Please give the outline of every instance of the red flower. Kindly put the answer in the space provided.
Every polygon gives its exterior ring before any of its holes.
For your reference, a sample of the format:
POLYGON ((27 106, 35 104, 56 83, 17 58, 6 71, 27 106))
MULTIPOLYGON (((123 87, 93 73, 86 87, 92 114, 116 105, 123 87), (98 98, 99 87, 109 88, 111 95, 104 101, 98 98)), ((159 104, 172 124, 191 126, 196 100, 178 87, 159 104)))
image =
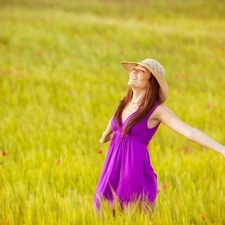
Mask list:
POLYGON ((43 53, 41 52, 37 52, 36 55, 38 57, 42 57, 43 53))
POLYGON ((61 164, 60 163, 60 159, 57 159, 56 164, 57 165, 61 164))
POLYGON ((124 52, 121 50, 117 53, 122 56, 123 54, 124 56, 124 52))
POLYGON ((207 103, 206 108, 208 108, 208 109, 212 107, 214 105, 211 103, 207 103))
POLYGON ((8 75, 13 75, 13 70, 9 70, 8 73, 8 75))
POLYGON ((165 184, 163 184, 162 187, 163 190, 166 190, 167 189, 167 185, 165 184))
POLYGON ((193 149, 189 146, 183 146, 183 151, 186 153, 192 153, 193 149))
POLYGON ((3 157, 7 155, 5 151, 2 151, 2 155, 3 157))
POLYGON ((100 150, 102 149, 98 150, 98 154, 102 154, 102 150, 100 150))
POLYGON ((16 93, 16 89, 13 88, 11 91, 11 93, 16 93))

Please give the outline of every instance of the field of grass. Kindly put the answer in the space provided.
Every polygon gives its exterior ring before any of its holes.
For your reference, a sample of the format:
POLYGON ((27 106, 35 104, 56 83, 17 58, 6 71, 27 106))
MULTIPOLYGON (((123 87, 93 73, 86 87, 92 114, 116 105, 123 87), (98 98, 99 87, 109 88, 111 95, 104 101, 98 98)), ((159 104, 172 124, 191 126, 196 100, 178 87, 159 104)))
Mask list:
POLYGON ((225 160, 219 154, 190 142, 162 125, 149 146, 152 164, 158 176, 159 190, 155 212, 151 218, 143 212, 138 212, 133 208, 125 212, 118 212, 115 218, 107 207, 100 216, 93 213, 93 195, 107 151, 108 144, 100 145, 98 141, 117 105, 126 92, 128 77, 119 62, 125 60, 138 61, 148 58, 155 58, 164 66, 169 87, 169 97, 165 104, 179 117, 189 124, 201 130, 219 142, 225 145, 225 106, 224 102, 225 92, 225 7, 224 1, 214 0, 161 0, 157 1, 145 0, 73 0, 0 0, 0 221, 0 225, 88 225, 113 224, 130 225, 211 224, 220 225, 225 224, 225 160))

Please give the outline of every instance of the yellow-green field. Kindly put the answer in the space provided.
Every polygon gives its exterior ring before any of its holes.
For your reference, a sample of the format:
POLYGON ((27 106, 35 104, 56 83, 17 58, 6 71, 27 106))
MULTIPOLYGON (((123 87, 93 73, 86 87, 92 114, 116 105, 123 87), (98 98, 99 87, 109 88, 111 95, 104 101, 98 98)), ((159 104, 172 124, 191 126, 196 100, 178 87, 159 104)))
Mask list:
POLYGON ((147 0, 88 0, 0 0, 0 225, 87 225, 116 224, 127 225, 181 225, 210 224, 225 225, 225 161, 221 155, 189 141, 161 125, 149 148, 152 164, 158 176, 159 190, 155 212, 151 218, 143 212, 138 212, 133 208, 123 212, 118 212, 114 218, 109 208, 105 208, 103 214, 97 216, 93 210, 93 196, 109 144, 100 145, 98 141, 117 105, 126 92, 128 77, 119 62, 125 60, 138 61, 148 58, 154 58, 161 62, 166 71, 166 78, 170 88, 169 97, 165 104, 179 117, 189 124, 201 130, 219 142, 225 145, 225 103, 225 2, 218 0, 161 0, 157 1, 147 0))

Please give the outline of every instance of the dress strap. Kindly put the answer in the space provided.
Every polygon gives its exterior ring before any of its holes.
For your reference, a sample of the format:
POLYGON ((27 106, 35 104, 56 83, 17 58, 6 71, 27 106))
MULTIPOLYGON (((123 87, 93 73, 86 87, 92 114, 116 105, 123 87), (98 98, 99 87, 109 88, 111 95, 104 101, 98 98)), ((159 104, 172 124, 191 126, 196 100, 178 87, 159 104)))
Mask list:
MULTIPOLYGON (((147 127, 147 122, 151 116, 152 114, 155 110, 160 104, 157 103, 150 111, 148 115, 149 116, 146 116, 145 122, 146 120, 146 125, 147 127)), ((158 128, 156 127, 158 127, 160 123, 155 126, 151 128, 148 129, 158 128)))

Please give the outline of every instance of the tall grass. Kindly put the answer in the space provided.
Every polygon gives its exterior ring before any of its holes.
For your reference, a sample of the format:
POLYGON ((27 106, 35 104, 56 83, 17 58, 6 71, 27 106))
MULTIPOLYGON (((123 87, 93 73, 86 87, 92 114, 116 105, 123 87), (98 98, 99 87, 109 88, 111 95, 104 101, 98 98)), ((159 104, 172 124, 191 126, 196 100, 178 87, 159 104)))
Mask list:
POLYGON ((70 1, 10 0, 6 1, 0 0, 0 154, 0 224, 8 225, 15 224, 77 224, 121 224, 125 225, 136 224, 225 224, 224 206, 225 202, 224 194, 225 184, 224 178, 225 164, 224 159, 218 154, 188 141, 162 125, 149 146, 151 161, 158 176, 159 190, 155 211, 151 218, 143 212, 136 211, 135 207, 123 212, 118 211, 115 217, 107 206, 102 214, 97 215, 93 209, 93 195, 109 144, 99 145, 98 140, 119 101, 125 93, 127 86, 127 76, 119 62, 123 60, 141 60, 148 57, 155 58, 164 65, 170 89, 169 97, 166 103, 181 119, 193 126, 202 130, 217 141, 225 144, 224 129, 225 119, 224 115, 225 79, 224 73, 225 67, 225 19, 225 6, 223 1, 212 0, 178 1, 126 1, 82 0, 70 1))

